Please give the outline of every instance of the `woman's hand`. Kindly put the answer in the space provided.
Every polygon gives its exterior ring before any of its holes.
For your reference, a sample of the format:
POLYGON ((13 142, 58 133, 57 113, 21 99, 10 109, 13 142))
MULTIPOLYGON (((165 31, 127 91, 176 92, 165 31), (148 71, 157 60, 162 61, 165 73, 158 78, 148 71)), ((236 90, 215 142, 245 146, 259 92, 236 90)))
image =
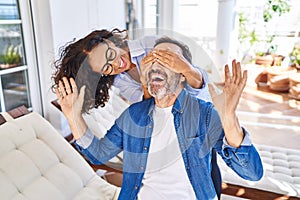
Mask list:
MULTIPOLYGON (((156 49, 151 52, 142 60, 142 65, 146 66, 155 62, 156 62, 172 71, 177 73, 181 73, 186 79, 189 85, 194 88, 197 89, 201 88, 203 84, 202 75, 201 73, 188 62, 182 54, 181 52, 176 52, 171 50, 163 49, 156 49)), ((141 81, 143 81, 142 78, 141 81)))
POLYGON ((155 57, 157 62, 162 65, 177 73, 185 74, 189 72, 195 68, 185 59, 181 52, 176 52, 169 50, 161 49, 157 49, 152 52, 154 57, 155 57))
POLYGON ((145 65, 156 62, 174 72, 183 74, 183 75, 193 69, 193 67, 184 57, 181 52, 175 52, 170 50, 160 49, 156 49, 152 51, 143 59, 143 64, 145 65))
POLYGON ((68 120, 72 120, 75 116, 77 116, 81 115, 81 112, 83 104, 84 96, 84 87, 82 87, 80 92, 78 96, 78 90, 74 79, 70 77, 70 81, 65 77, 64 77, 59 81, 58 88, 55 88, 55 92, 59 101, 62 111, 68 120))
POLYGON ((84 99, 85 87, 84 85, 80 90, 80 92, 78 95, 78 90, 74 79, 72 78, 71 77, 69 81, 66 77, 63 77, 62 82, 60 79, 58 86, 59 87, 54 89, 56 94, 63 112, 68 121, 73 135, 75 139, 77 139, 81 137, 85 132, 87 128, 87 126, 83 119, 81 113, 84 99))

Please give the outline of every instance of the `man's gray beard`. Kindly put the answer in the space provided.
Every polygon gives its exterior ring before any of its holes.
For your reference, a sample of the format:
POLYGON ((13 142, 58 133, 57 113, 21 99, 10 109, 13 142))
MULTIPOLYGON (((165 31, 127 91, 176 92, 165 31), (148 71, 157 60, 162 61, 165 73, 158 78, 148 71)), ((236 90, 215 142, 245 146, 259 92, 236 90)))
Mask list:
POLYGON ((160 89, 156 90, 155 90, 153 93, 151 89, 151 85, 149 82, 148 87, 148 91, 150 95, 156 99, 160 100, 161 99, 168 95, 167 92, 167 91, 166 87, 164 87, 160 89))
POLYGON ((151 96, 158 100, 159 100, 166 97, 167 96, 172 96, 177 92, 178 88, 181 83, 180 81, 181 75, 179 74, 178 73, 170 83, 166 82, 166 83, 163 87, 159 89, 154 92, 151 91, 151 83, 148 82, 148 91, 151 96))
POLYGON ((158 100, 160 100, 168 96, 170 96, 170 97, 174 95, 175 95, 176 92, 178 88, 180 83, 179 84, 179 80, 178 83, 173 87, 172 88, 167 84, 162 88, 159 89, 154 92, 151 91, 151 85, 152 84, 148 83, 148 91, 151 96, 158 100))

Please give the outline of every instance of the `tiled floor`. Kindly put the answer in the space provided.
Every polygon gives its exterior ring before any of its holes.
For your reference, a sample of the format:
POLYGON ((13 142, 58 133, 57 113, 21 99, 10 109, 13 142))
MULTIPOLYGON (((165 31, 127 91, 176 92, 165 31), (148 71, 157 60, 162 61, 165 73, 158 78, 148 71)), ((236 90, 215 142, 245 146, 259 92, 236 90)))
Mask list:
POLYGON ((271 91, 268 87, 257 87, 254 81, 257 74, 264 69, 257 66, 247 66, 249 75, 248 82, 241 99, 238 108, 238 115, 242 124, 250 133, 252 140, 254 143, 285 147, 287 148, 300 149, 300 101, 295 100, 288 97, 288 93, 283 93, 271 91))

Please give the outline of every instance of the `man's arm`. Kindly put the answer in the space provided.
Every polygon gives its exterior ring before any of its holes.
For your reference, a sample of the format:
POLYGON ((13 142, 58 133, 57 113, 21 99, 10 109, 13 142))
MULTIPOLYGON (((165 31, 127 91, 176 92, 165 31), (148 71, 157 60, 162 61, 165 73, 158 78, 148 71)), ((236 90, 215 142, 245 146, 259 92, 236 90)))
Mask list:
POLYGON ((211 95, 213 103, 220 117, 221 121, 225 134, 226 139, 229 145, 236 148, 240 146, 244 138, 244 134, 239 122, 238 118, 236 114, 236 109, 239 102, 240 97, 246 84, 247 78, 247 71, 242 72, 240 63, 233 60, 232 63, 232 75, 230 74, 228 65, 225 66, 225 85, 221 94, 217 94, 212 85, 209 85, 209 88, 211 95))
MULTIPOLYGON (((242 141, 239 147, 235 147, 228 144, 227 139, 224 135, 224 130, 221 125, 221 121, 219 115, 215 109, 212 109, 209 116, 208 136, 207 142, 209 143, 210 148, 213 144, 213 147, 218 153, 229 167, 234 171, 242 178, 246 180, 256 181, 260 180, 263 175, 263 167, 260 156, 252 143, 248 132, 243 128, 241 128, 244 136, 242 141)), ((208 152, 205 148, 203 152, 208 152)))

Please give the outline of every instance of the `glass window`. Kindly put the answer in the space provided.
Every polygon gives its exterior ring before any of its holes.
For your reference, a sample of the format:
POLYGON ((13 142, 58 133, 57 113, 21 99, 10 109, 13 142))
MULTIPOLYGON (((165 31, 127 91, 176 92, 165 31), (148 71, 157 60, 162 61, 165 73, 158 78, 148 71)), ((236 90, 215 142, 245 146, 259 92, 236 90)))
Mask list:
POLYGON ((146 0, 148 1, 144 1, 144 27, 147 28, 157 28, 158 24, 158 11, 157 13, 158 5, 158 0, 146 0))
POLYGON ((0 24, 0 68, 3 69, 11 67, 14 67, 26 64, 24 52, 23 45, 22 33, 21 24, 0 24))
POLYGON ((0 20, 3 20, 20 19, 18 8, 18 5, 16 0, 0 0, 0 20))
POLYGON ((216 33, 217 23, 217 17, 218 1, 204 0, 179 0, 178 11, 178 15, 176 18, 177 22, 178 31, 186 35, 195 37, 198 39, 203 39, 200 37, 215 37, 216 33))
POLYGON ((19 106, 24 105, 28 108, 31 107, 31 104, 29 96, 29 91, 27 85, 28 85, 27 76, 27 70, 23 70, 25 71, 22 71, 6 74, 1 77, 2 81, 2 85, 4 98, 5 106, 6 110, 10 110, 19 106))
POLYGON ((30 109, 32 107, 29 92, 28 72, 28 68, 27 63, 25 57, 24 43, 22 25, 22 21, 20 17, 19 11, 18 0, 0 0, 0 97, 1 107, 0 111, 7 111, 23 105, 30 109))

